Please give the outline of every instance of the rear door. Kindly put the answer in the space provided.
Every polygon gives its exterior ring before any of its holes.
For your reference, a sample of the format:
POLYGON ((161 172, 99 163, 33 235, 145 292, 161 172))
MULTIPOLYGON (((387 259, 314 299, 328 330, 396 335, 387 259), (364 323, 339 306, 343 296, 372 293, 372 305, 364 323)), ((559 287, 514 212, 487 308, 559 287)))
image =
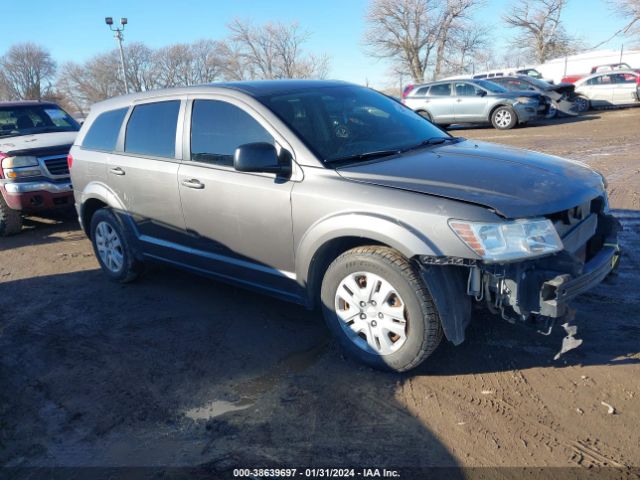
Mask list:
POLYGON ((614 105, 630 105, 638 102, 637 94, 638 82, 638 76, 630 73, 621 73, 612 75, 614 78, 614 84, 613 97, 612 101, 614 105))
POLYGON ((186 100, 172 99, 160 101, 156 100, 135 104, 125 121, 124 137, 119 141, 120 145, 113 154, 107 157, 107 183, 115 192, 125 207, 125 212, 133 221, 140 239, 146 243, 145 249, 154 254, 164 250, 167 246, 167 242, 179 242, 186 232, 181 209, 177 181, 177 175, 181 152, 181 144, 178 126, 186 100))
POLYGON ((455 93, 454 114, 454 122, 478 122, 487 120, 487 116, 488 104, 486 96, 486 91, 468 82, 454 82, 453 85, 455 93))
POLYGON ((440 83, 438 84, 431 85, 425 102, 426 108, 435 123, 444 124, 449 124, 454 122, 454 105, 455 99, 453 96, 451 83, 440 83))

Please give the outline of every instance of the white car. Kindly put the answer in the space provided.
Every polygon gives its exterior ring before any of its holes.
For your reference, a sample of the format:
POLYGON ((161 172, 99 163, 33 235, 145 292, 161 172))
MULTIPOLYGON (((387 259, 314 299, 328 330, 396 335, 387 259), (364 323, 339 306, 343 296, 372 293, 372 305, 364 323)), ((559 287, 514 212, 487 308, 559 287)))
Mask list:
POLYGON ((640 73, 632 70, 617 70, 615 71, 601 72, 590 75, 575 82, 575 93, 577 94, 576 105, 578 111, 582 112, 586 111, 590 108, 612 106, 623 106, 636 105, 640 104, 640 73))

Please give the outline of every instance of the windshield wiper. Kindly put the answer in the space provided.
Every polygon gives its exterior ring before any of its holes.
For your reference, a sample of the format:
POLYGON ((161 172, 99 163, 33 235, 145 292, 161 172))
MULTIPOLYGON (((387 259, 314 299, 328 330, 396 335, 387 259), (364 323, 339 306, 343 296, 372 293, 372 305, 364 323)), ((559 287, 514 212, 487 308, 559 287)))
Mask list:
POLYGON ((432 145, 436 145, 444 143, 448 141, 455 142, 453 141, 458 141, 458 137, 431 137, 431 138, 424 140, 417 144, 406 148, 401 151, 405 152, 432 145))
POLYGON ((331 159, 326 160, 326 163, 332 164, 341 163, 348 163, 356 161, 373 159, 398 154, 403 151, 396 149, 394 150, 381 150, 368 152, 342 157, 331 159))

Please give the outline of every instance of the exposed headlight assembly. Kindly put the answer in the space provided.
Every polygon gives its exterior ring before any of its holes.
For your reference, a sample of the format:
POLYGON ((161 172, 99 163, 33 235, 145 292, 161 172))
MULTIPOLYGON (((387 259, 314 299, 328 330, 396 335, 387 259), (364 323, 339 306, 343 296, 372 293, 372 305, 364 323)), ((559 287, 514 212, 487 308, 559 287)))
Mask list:
POLYGON ((527 219, 496 223, 480 223, 457 220, 449 220, 449 225, 460 239, 486 262, 504 262, 541 256, 546 255, 560 251, 564 248, 561 240, 552 222, 547 219, 539 218, 537 219, 527 219))

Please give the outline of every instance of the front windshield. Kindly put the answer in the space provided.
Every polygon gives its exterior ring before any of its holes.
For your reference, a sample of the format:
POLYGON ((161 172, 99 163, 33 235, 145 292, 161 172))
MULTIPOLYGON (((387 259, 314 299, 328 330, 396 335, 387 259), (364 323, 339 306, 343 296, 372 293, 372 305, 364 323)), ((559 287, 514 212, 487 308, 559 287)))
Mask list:
POLYGON ((503 93, 508 92, 508 89, 500 85, 490 81, 486 80, 476 80, 475 83, 487 90, 488 90, 493 93, 503 93))
POLYGON ((78 131, 80 127, 78 123, 64 111, 60 108, 54 105, 46 105, 27 105, 0 107, 0 137, 5 137, 25 135, 41 133, 56 132, 78 131))
POLYGON ((288 125, 321 160, 328 163, 346 159, 356 161, 377 153, 381 156, 386 152, 400 151, 429 140, 451 137, 411 110, 393 99, 367 88, 354 86, 331 86, 282 95, 267 96, 258 99, 288 125))

